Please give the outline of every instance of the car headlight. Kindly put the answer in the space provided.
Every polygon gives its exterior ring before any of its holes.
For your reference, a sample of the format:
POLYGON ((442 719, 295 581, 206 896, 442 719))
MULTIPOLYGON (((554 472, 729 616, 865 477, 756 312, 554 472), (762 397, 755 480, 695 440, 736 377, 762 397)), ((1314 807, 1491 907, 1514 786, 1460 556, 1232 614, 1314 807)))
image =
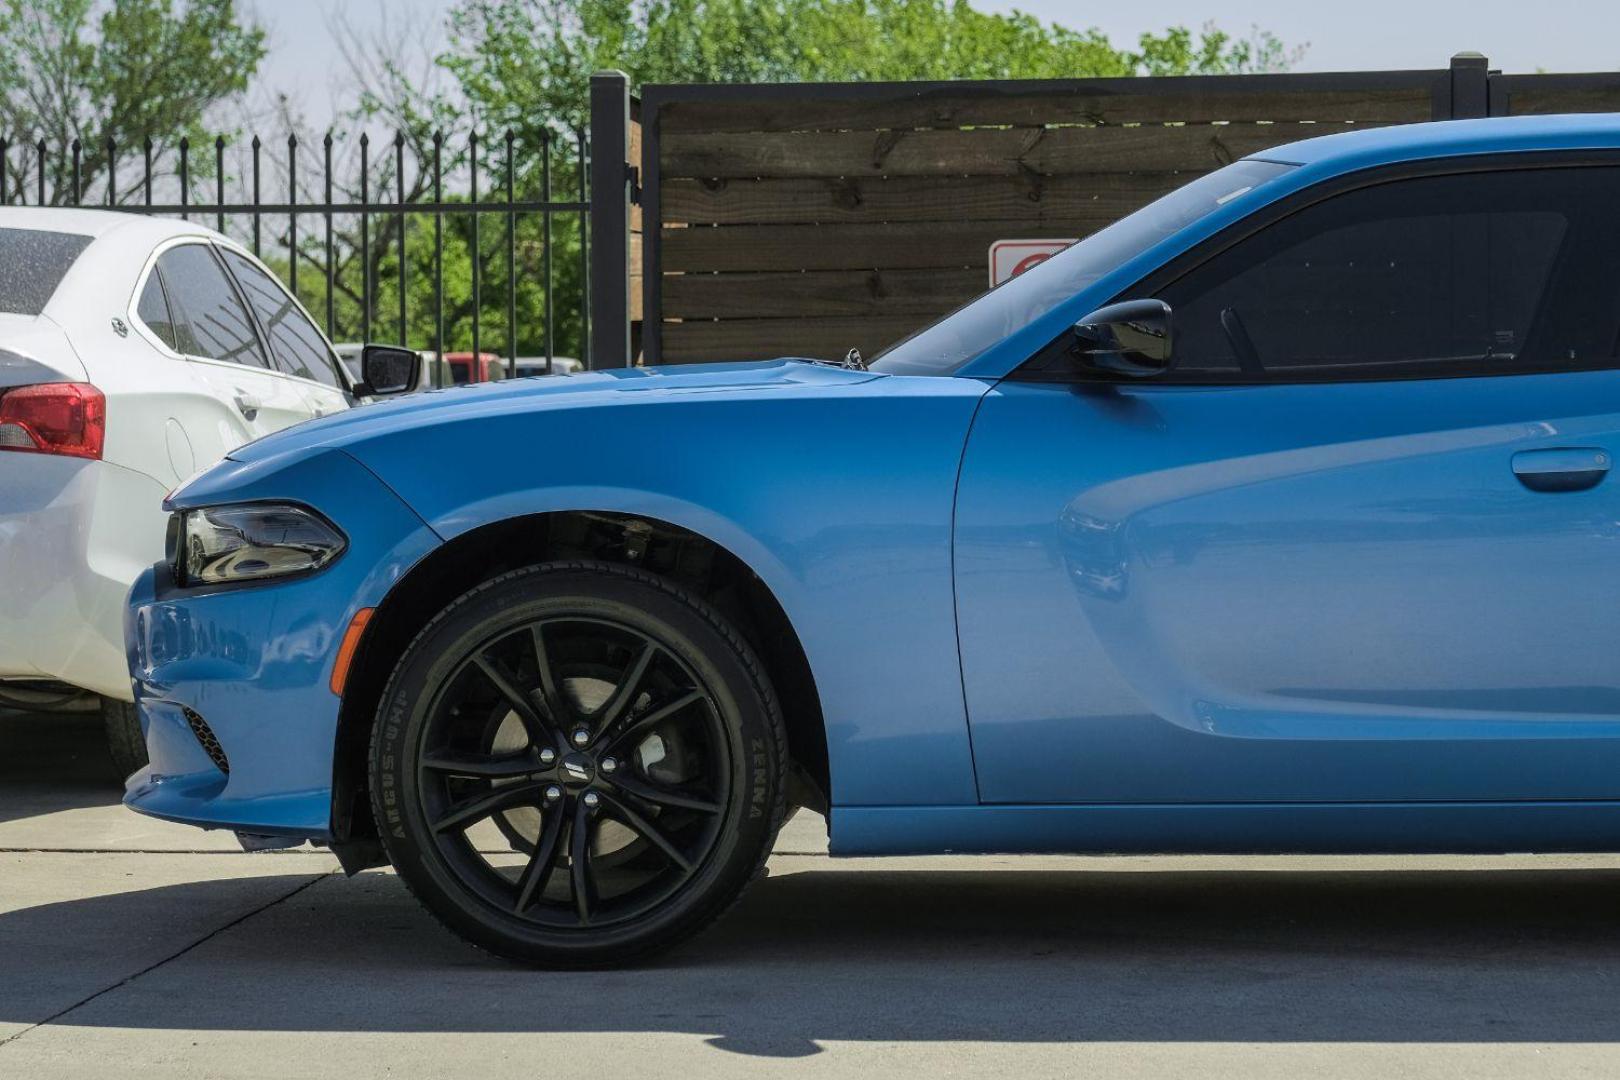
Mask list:
POLYGON ((315 571, 336 559, 346 548, 346 539, 337 528, 310 509, 291 504, 262 503, 219 506, 178 512, 171 525, 171 560, 177 580, 182 586, 254 581, 315 571))

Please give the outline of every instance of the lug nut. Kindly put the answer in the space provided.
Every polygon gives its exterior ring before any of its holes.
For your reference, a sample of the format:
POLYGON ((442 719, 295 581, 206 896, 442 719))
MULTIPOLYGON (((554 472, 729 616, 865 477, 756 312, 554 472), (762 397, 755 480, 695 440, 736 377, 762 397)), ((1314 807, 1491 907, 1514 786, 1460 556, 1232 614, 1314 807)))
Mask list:
POLYGON ((563 792, 561 788, 555 784, 547 787, 544 794, 547 801, 554 802, 562 797, 563 792))
POLYGON ((548 747, 540 750, 539 757, 542 764, 549 766, 555 762, 556 758, 556 753, 554 749, 548 747))
POLYGON ((587 808, 594 808, 598 806, 600 798, 596 792, 588 792, 583 795, 582 801, 587 808))
POLYGON ((584 729, 578 729, 572 735, 572 742, 577 747, 583 747, 590 741, 590 732, 584 729))
POLYGON ((612 773, 617 769, 618 765, 617 760, 611 757, 607 757, 602 760, 600 767, 603 773, 612 773))

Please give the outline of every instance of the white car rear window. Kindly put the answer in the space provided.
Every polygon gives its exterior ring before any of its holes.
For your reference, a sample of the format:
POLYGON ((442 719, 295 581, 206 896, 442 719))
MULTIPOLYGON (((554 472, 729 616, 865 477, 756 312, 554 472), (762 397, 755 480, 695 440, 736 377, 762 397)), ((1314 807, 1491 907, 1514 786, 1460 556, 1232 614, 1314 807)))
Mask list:
POLYGON ((40 315, 67 272, 94 237, 85 235, 32 229, 0 228, 0 312, 33 316, 40 315))

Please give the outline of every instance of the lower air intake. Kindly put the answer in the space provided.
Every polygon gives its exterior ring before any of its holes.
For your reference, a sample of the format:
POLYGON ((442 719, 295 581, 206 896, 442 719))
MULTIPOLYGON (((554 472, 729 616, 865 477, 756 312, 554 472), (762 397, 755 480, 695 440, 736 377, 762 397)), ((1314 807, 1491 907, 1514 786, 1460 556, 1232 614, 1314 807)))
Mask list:
POLYGON ((231 772, 228 758, 217 737, 205 720, 200 715, 188 708, 183 708, 183 714, 193 734, 214 765, 227 775, 231 772))

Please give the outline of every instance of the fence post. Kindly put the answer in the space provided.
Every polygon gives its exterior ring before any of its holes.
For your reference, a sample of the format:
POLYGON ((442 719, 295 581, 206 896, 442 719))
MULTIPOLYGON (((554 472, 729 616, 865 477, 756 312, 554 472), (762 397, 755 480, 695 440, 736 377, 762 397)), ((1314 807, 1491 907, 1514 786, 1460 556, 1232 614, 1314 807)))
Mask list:
POLYGON ((592 74, 590 97, 590 333, 589 368, 625 367, 631 365, 629 304, 630 270, 630 177, 628 168, 630 105, 628 78, 622 71, 610 70, 592 74))
POLYGON ((1450 62, 1451 92, 1451 119, 1483 118, 1489 115, 1489 79, 1487 58, 1479 52, 1465 51, 1453 55, 1450 62))

